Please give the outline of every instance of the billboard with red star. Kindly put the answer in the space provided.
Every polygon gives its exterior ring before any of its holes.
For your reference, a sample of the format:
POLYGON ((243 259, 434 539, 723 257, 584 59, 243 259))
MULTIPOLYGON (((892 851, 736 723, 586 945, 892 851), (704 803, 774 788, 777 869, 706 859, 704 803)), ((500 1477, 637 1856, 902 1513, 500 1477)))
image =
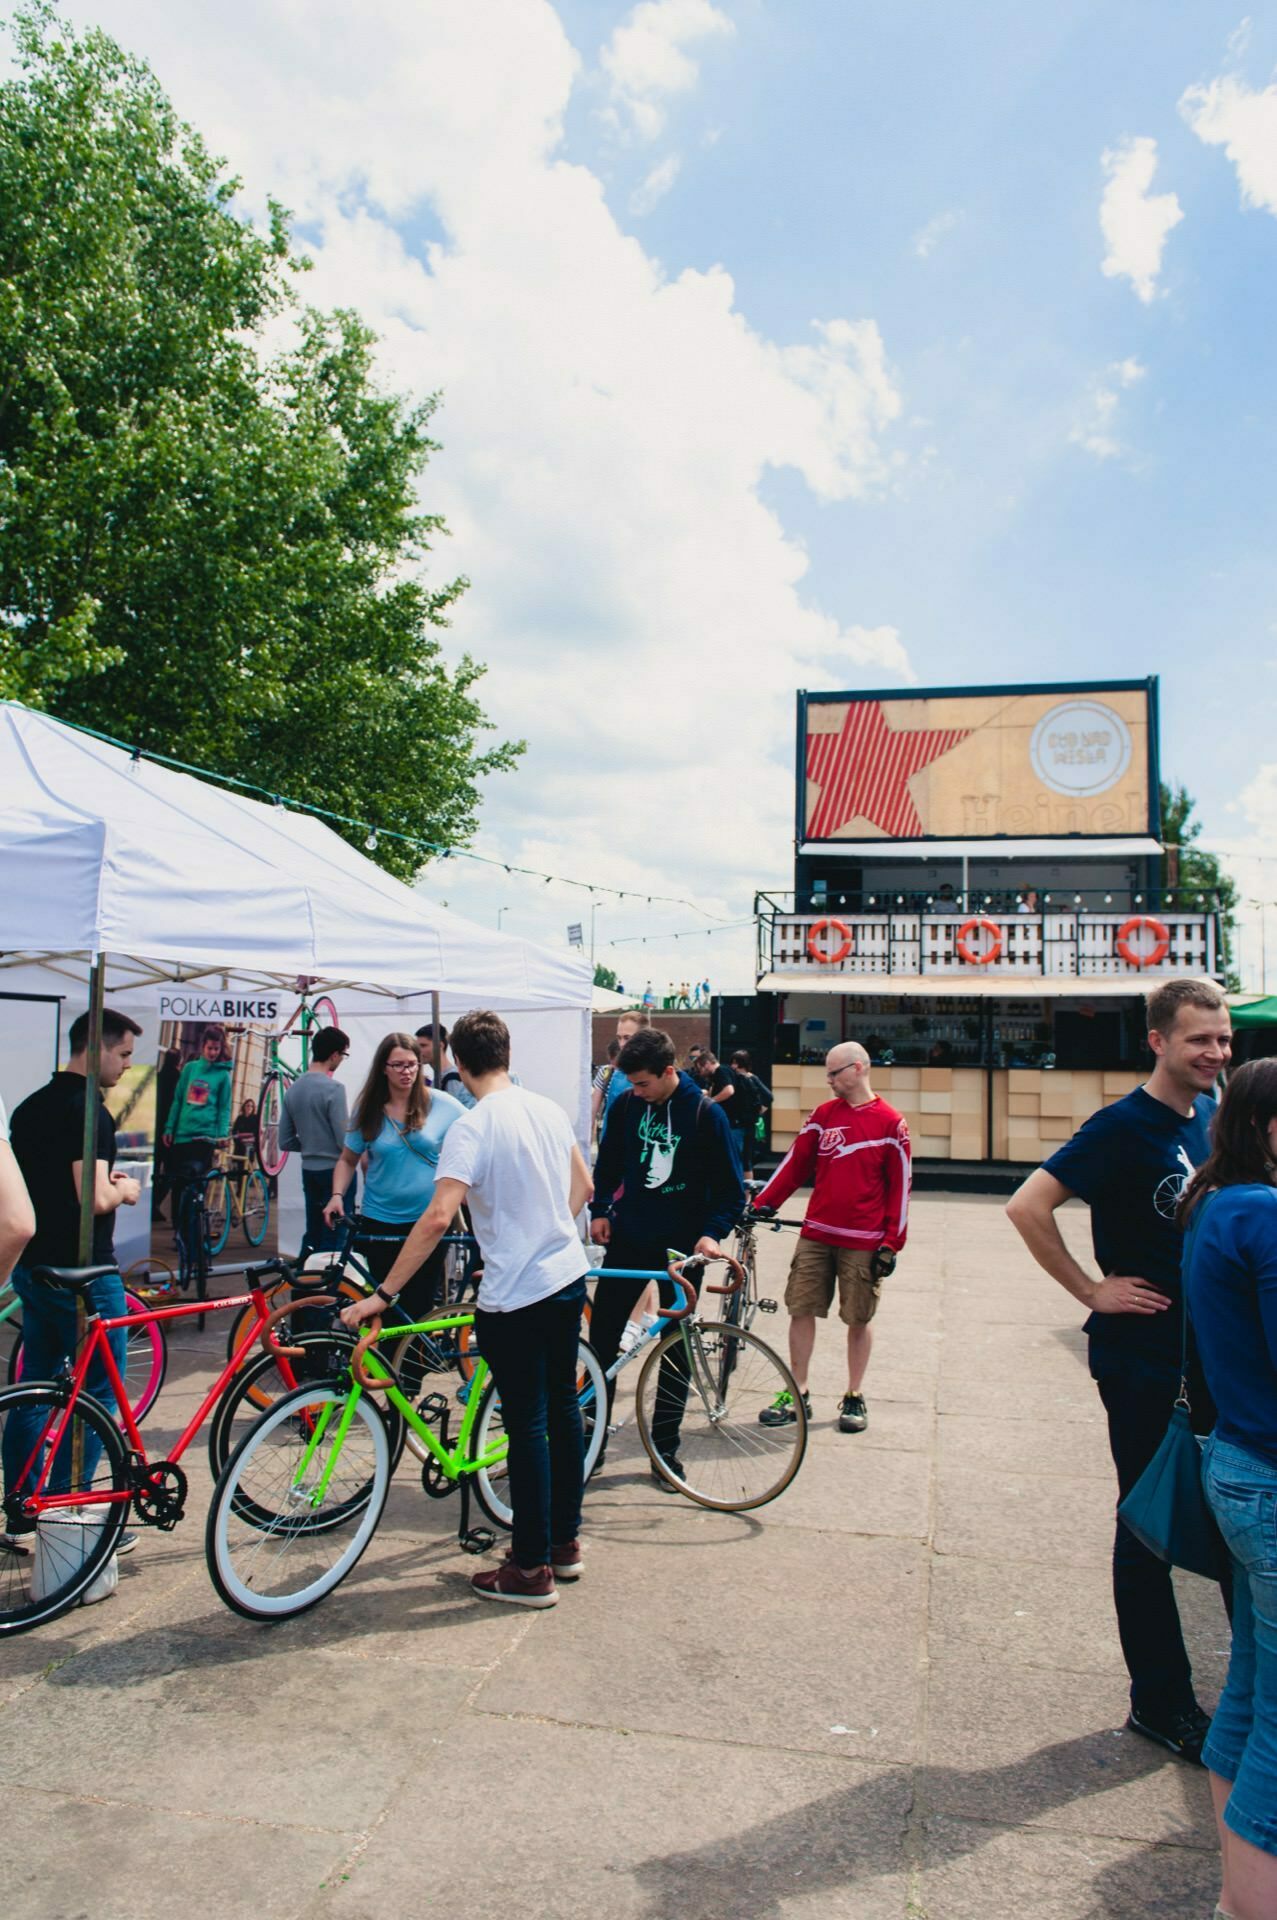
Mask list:
POLYGON ((1156 678, 1141 681, 903 692, 799 693, 799 843, 1070 837, 1110 838, 1158 833, 1156 678))

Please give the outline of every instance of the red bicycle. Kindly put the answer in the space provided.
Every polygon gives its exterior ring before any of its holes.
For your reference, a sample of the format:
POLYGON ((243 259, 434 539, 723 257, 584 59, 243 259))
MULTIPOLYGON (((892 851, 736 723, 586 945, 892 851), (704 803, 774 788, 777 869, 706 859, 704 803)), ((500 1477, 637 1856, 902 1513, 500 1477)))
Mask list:
POLYGON ((278 1394, 314 1377, 355 1344, 345 1330, 307 1332, 286 1350, 274 1339, 273 1325, 302 1306, 313 1308, 334 1305, 334 1295, 305 1296, 273 1309, 261 1283, 268 1277, 293 1278, 287 1263, 275 1260, 247 1269, 248 1294, 149 1308, 124 1316, 103 1318, 89 1299, 92 1282, 117 1270, 110 1266, 32 1269, 38 1282, 84 1296, 87 1334, 73 1366, 54 1381, 26 1382, 0 1391, 0 1454, 4 1477, 4 1532, 0 1539, 0 1636, 49 1622, 71 1608, 91 1587, 113 1555, 131 1510, 143 1525, 170 1530, 183 1518, 188 1481, 179 1463, 206 1419, 213 1413, 208 1452, 214 1477, 219 1476, 238 1438, 236 1420, 251 1421, 278 1394), (160 1323, 197 1315, 252 1308, 243 1336, 166 1458, 151 1461, 109 1340, 112 1331, 135 1332, 140 1319, 160 1323), (84 1386, 94 1357, 100 1359, 117 1400, 118 1422, 84 1386), (251 1346, 260 1339, 265 1353, 245 1367, 251 1346))

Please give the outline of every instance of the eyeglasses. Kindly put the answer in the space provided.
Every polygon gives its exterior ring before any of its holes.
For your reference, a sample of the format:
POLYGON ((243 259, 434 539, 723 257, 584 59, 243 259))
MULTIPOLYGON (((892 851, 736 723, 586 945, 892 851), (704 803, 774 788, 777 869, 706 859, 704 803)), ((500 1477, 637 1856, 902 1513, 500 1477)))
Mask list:
POLYGON ((420 1062, 409 1063, 389 1063, 387 1070, 391 1072, 406 1073, 417 1073, 420 1069, 420 1062))

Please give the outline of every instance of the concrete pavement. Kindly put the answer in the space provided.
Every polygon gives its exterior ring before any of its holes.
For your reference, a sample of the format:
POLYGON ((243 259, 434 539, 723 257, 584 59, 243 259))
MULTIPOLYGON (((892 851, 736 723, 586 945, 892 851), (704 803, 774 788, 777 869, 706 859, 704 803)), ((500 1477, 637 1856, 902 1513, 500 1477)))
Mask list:
MULTIPOLYGON (((202 1551, 209 1476, 197 1442, 188 1519, 171 1535, 144 1534, 112 1600, 0 1646, 0 1772, 9 1834, 6 1911, 17 1919, 364 1920, 463 1913, 487 1920, 511 1907, 570 1920, 967 1920, 967 1916, 1209 1916, 1219 1884, 1205 1778, 1122 1730, 1126 1685, 1108 1591, 1113 1479, 1073 1303, 1030 1266, 995 1199, 919 1195, 907 1251, 883 1293, 864 1436, 837 1433, 841 1338, 832 1320, 818 1338, 812 1443, 797 1482, 773 1505, 747 1517, 711 1514, 653 1488, 631 1424, 616 1437, 588 1503, 588 1574, 547 1614, 480 1605, 467 1591, 474 1564, 455 1550, 456 1501, 427 1501, 406 1458, 373 1547, 340 1592, 293 1624, 259 1629, 225 1611, 210 1588, 202 1551)), ((184 1341, 147 1437, 176 1433, 225 1342, 218 1319, 184 1341)), ((1212 1704, 1226 1668, 1227 1626, 1216 1592, 1186 1576, 1181 1595, 1203 1700, 1212 1704)), ((763 1236, 764 1290, 780 1295, 792 1236, 763 1236)), ((1066 1234, 1084 1248, 1086 1214, 1067 1209, 1066 1234)), ((783 1348, 783 1312, 757 1330, 783 1348)))

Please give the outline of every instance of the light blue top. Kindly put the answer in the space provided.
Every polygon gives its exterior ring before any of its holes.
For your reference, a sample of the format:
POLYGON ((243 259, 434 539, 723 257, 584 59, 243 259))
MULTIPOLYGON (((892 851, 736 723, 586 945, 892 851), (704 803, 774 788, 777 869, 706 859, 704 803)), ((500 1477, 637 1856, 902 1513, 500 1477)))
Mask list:
POLYGON ((368 1154, 368 1164, 361 1210, 373 1219, 393 1224, 415 1222, 433 1198, 440 1147, 449 1129, 466 1111, 460 1102, 441 1091, 432 1091, 425 1126, 409 1134, 386 1115, 379 1133, 369 1143, 357 1128, 346 1132, 344 1146, 355 1155, 368 1154))

